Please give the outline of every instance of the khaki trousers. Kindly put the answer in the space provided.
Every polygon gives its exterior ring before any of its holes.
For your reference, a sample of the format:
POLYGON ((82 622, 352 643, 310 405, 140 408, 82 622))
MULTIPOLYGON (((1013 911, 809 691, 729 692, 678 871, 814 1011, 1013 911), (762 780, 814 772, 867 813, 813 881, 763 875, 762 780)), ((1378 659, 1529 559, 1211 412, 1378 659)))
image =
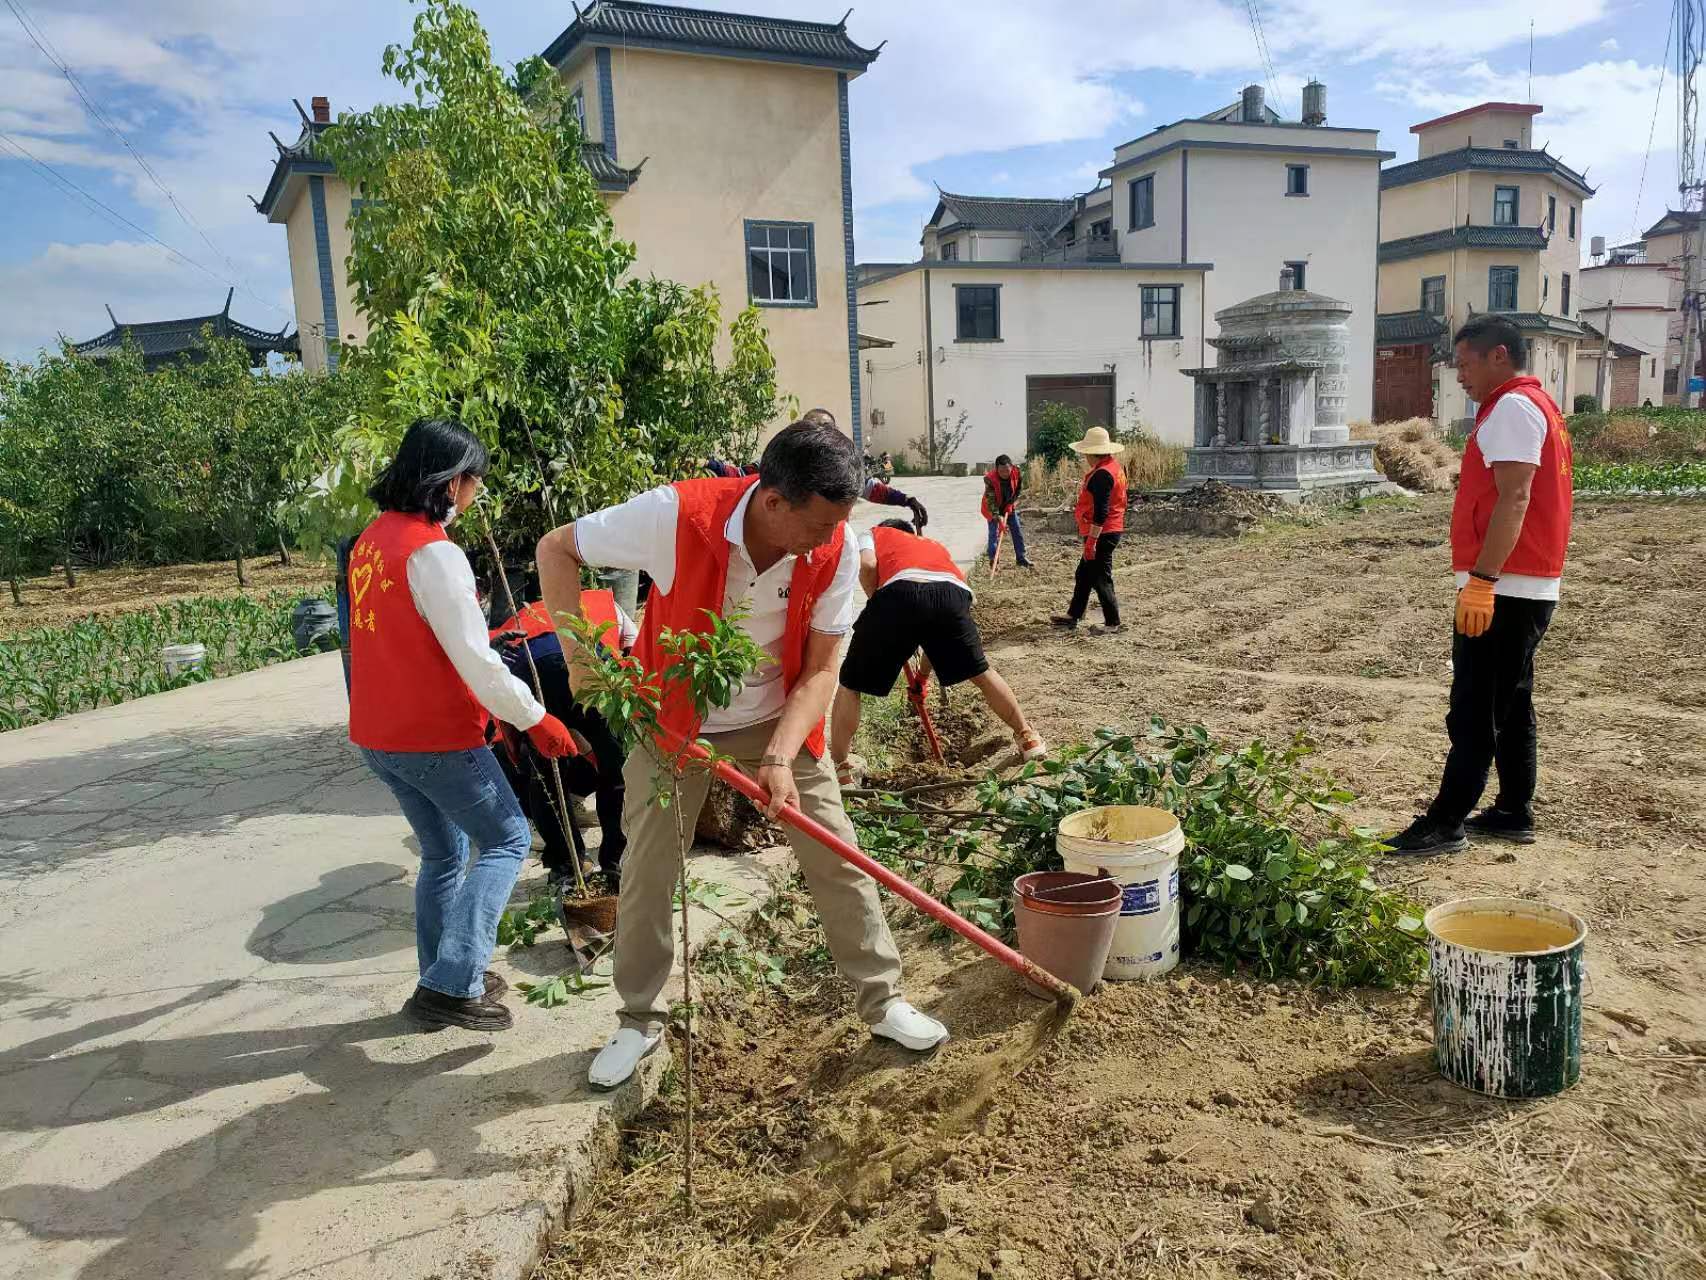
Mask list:
MULTIPOLYGON (((629 840, 622 860, 619 917, 613 956, 613 983, 623 1002, 622 1024, 652 1034, 662 1031, 669 1009, 661 1000, 675 957, 672 900, 677 880, 678 814, 657 802, 661 782, 667 796, 667 771, 646 747, 631 751, 624 770, 625 796, 623 826, 629 840)), ((881 1021, 888 1005, 899 996, 900 959, 883 914, 875 881, 821 844, 783 826, 820 916, 829 948, 841 973, 856 986, 857 1012, 868 1025, 881 1021)), ((815 760, 802 749, 793 767, 801 811, 852 843, 857 843, 829 758, 815 760)), ((775 724, 771 721, 705 738, 715 749, 755 776, 775 724)), ((680 821, 690 839, 709 791, 710 773, 690 766, 679 781, 680 821)))

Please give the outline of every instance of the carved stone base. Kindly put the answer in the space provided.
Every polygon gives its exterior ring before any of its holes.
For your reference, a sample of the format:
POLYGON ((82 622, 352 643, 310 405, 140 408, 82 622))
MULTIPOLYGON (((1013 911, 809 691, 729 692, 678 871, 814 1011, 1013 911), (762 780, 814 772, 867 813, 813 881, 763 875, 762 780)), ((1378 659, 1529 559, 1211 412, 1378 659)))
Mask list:
POLYGON ((1213 478, 1231 486, 1269 490, 1304 490, 1363 483, 1377 483, 1381 480, 1373 465, 1373 441, 1346 441, 1329 444, 1206 447, 1187 450, 1187 470, 1182 483, 1191 487, 1213 478))

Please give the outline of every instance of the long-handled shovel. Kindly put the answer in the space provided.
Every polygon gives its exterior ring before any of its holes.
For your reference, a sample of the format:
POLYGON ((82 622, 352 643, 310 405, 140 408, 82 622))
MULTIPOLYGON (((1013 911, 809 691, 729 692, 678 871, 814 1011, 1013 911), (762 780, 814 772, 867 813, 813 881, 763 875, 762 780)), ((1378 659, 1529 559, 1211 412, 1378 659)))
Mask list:
POLYGON ((937 763, 945 763, 945 755, 928 709, 926 697, 928 679, 910 660, 905 667, 909 704, 919 720, 928 745, 937 763))
MULTIPOLYGON (((938 922, 962 936, 1007 967, 1053 994, 1061 1017, 1068 1015, 1081 997, 1079 991, 948 908, 911 883, 869 857, 791 804, 784 806, 778 817, 782 822, 817 841, 938 922)), ((770 802, 770 792, 725 759, 711 763, 714 775, 764 809, 770 802)), ((702 763, 712 760, 706 749, 695 743, 686 747, 685 756, 702 763)))
POLYGON ((995 549, 990 562, 990 576, 994 577, 997 571, 1006 532, 1006 517, 999 517, 995 549))

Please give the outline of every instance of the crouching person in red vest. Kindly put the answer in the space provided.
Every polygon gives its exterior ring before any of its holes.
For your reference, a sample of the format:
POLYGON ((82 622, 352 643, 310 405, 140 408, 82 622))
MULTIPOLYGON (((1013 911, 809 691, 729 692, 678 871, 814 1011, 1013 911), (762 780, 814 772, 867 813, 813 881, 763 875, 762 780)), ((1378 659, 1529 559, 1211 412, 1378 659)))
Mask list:
POLYGON ((831 751, 840 785, 851 785, 858 766, 849 752, 860 721, 862 695, 885 697, 891 692, 903 667, 919 648, 944 689, 970 680, 978 689, 991 709, 1012 731, 1021 756, 1029 761, 1046 755, 1046 744, 1028 725, 1009 685, 988 663, 971 609, 973 597, 964 575, 942 543, 916 535, 910 522, 897 519, 883 522, 859 539, 861 583, 869 600, 853 627, 853 636, 841 669, 832 722, 831 751))
POLYGON ((1387 841, 1395 853, 1426 857, 1466 850, 1469 834, 1525 844, 1534 842, 1532 803, 1537 781, 1537 724, 1532 701, 1535 655, 1556 608, 1572 520, 1572 446, 1563 416, 1536 378, 1522 375, 1527 353, 1519 329, 1504 316, 1489 314, 1473 317, 1454 336, 1458 383, 1479 407, 1462 462, 1450 527, 1452 562, 1457 584, 1451 689, 1447 728, 1450 746, 1438 792, 1427 813, 1387 841), (1495 765, 1500 786, 1493 805, 1471 817, 1495 765))
POLYGON ((487 466, 487 451, 473 435, 452 421, 422 420, 409 427, 394 459, 369 491, 382 512, 365 530, 350 553, 347 582, 350 605, 350 737, 369 767, 392 792, 419 840, 421 862, 415 892, 419 984, 404 1009, 422 1024, 498 1031, 512 1025, 501 978, 485 969, 496 943, 497 927, 530 846, 531 834, 515 795, 485 741, 486 713, 522 729, 545 756, 575 754, 572 737, 491 650, 468 559, 444 528, 476 498, 487 466), (470 840, 481 850, 477 861, 467 866, 470 840))
MULTIPOLYGON (((613 983, 623 1003, 620 1029, 590 1065, 592 1085, 608 1089, 624 1082, 661 1040, 669 1009, 663 994, 674 956, 671 917, 678 815, 654 803, 664 757, 700 735, 755 776, 773 796, 772 815, 789 801, 851 843, 856 839, 824 752, 824 717, 836 687, 836 653, 853 615, 859 556, 844 523, 860 491, 858 461, 850 440, 831 426, 797 421, 770 441, 755 478, 690 480, 664 486, 555 530, 538 544, 538 565, 545 604, 553 617, 579 616, 581 565, 644 570, 653 581, 633 656, 652 677, 664 674, 659 640, 664 630, 704 632, 711 614, 744 613, 739 625, 771 657, 747 678, 731 705, 697 721, 685 687, 664 685, 661 751, 633 750, 625 768, 627 849, 623 861, 613 983)), ((838 968, 856 987, 858 1012, 874 1033, 921 1052, 945 1040, 947 1030, 900 997, 900 960, 883 916, 875 882, 827 849, 787 828, 787 835, 808 883, 838 968)), ((681 817, 691 830, 709 792, 709 774, 690 768, 680 779, 681 817)), ((582 678, 571 654, 571 679, 582 678)))

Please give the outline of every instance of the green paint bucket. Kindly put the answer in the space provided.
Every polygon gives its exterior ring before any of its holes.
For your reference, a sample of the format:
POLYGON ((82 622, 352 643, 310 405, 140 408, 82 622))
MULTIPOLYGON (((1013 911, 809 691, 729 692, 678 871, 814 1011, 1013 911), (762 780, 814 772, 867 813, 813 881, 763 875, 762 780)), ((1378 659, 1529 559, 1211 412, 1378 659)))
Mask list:
POLYGON ((1466 1089, 1504 1098, 1533 1098, 1556 1094, 1575 1083, 1580 1075, 1582 986, 1587 925, 1575 914, 1548 905, 1507 897, 1480 897, 1449 902, 1433 908, 1423 919, 1431 941, 1436 1064, 1444 1078, 1466 1089))

